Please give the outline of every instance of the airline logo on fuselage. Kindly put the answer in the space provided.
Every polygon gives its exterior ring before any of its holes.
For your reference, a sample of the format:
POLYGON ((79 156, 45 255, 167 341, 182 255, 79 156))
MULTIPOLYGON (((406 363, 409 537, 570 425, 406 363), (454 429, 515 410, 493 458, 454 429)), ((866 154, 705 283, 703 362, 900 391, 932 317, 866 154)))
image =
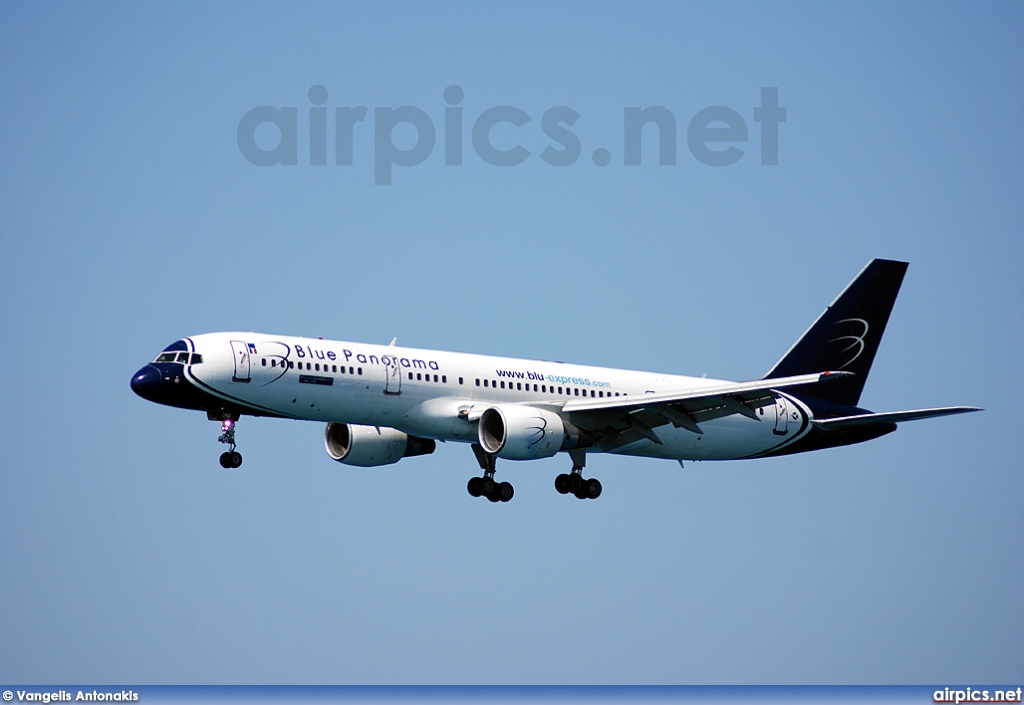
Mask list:
POLYGON ((330 349, 323 349, 309 345, 297 345, 293 347, 296 359, 312 359, 348 362, 354 361, 360 364, 379 365, 418 369, 440 370, 439 363, 435 360, 426 360, 419 358, 412 358, 389 354, 380 355, 363 353, 343 348, 340 353, 330 349))

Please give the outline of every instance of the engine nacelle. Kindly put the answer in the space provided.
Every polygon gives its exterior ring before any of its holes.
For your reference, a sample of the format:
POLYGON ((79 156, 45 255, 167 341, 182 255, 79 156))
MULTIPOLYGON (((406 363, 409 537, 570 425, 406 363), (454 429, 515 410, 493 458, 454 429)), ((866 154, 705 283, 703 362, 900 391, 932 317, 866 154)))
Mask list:
POLYGON ((480 416, 478 426, 478 441, 485 451, 503 459, 527 460, 550 457, 561 451, 589 445, 592 441, 586 433, 561 419, 556 413, 534 407, 518 405, 491 406, 480 416))
POLYGON ((434 440, 412 436, 393 428, 331 422, 327 424, 325 431, 325 445, 327 453, 333 460, 348 465, 363 467, 372 467, 392 464, 404 457, 429 454, 434 452, 436 445, 434 440))

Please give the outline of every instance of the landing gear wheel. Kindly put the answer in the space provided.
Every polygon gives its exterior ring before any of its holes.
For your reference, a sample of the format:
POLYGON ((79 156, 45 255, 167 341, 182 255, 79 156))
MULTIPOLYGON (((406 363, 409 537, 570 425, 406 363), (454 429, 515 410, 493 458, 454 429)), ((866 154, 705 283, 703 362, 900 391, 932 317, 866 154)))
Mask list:
POLYGON ((241 454, 236 451, 229 452, 231 468, 237 469, 242 465, 243 459, 241 454))
POLYGON ((489 498, 495 491, 496 484, 492 477, 486 477, 479 478, 481 482, 480 488, 481 490, 481 494, 489 498))
POLYGON ((495 488, 495 493, 501 502, 508 502, 514 497, 514 488, 509 482, 502 482, 495 488))
POLYGON ((228 469, 232 467, 232 461, 230 452, 225 452, 220 455, 219 460, 220 464, 223 468, 228 469))
POLYGON ((603 489, 599 480, 593 478, 584 479, 581 472, 581 468, 575 466, 570 474, 559 474, 555 480, 555 487, 558 492, 562 494, 571 494, 580 499, 597 499, 601 494, 603 489))
POLYGON ((579 489, 572 493, 579 499, 595 499, 599 497, 602 491, 602 485, 598 480, 594 479, 583 479, 579 489))
POLYGON ((555 489, 561 494, 567 494, 570 492, 569 487, 569 475, 564 473, 557 476, 555 480, 555 489))
POLYGON ((574 472, 568 476, 567 487, 570 492, 577 495, 582 490, 584 483, 582 476, 578 473, 574 472))
POLYGON ((514 495, 514 488, 510 483, 506 482, 496 483, 492 477, 485 476, 483 477, 471 477, 467 483, 467 490, 470 495, 474 497, 485 497, 492 502, 507 502, 511 500, 514 495))

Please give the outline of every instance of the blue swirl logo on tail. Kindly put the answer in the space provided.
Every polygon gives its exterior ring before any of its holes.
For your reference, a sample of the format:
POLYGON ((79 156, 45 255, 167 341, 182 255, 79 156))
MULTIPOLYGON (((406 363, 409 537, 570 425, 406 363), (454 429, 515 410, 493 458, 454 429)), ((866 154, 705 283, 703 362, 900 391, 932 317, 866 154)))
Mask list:
POLYGON ((836 322, 834 325, 840 325, 844 323, 851 323, 860 324, 864 329, 858 334, 844 335, 832 339, 828 342, 850 341, 848 345, 838 352, 839 355, 852 351, 854 351, 851 358, 836 368, 842 370, 850 365, 860 357, 866 346, 865 338, 870 328, 869 323, 865 320, 861 318, 847 318, 836 322))

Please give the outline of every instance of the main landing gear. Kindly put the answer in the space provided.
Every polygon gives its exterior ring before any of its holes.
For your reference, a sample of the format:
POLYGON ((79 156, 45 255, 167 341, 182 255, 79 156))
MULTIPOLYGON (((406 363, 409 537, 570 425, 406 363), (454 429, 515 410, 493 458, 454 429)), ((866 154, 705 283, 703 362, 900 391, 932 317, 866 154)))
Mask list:
MULTIPOLYGON (((485 452, 479 444, 474 443, 471 446, 483 473, 481 477, 471 477, 467 484, 468 493, 474 497, 485 497, 492 502, 509 502, 514 495, 514 487, 508 482, 496 482, 494 478, 496 461, 495 456, 485 452)), ((585 479, 582 474, 585 464, 585 452, 582 448, 568 451, 574 463, 570 473, 558 475, 555 481, 555 489, 562 494, 571 494, 580 499, 596 499, 602 494, 602 484, 596 478, 585 479)))
POLYGON ((596 479, 584 479, 582 474, 585 464, 585 452, 582 448, 568 451, 573 461, 573 466, 569 474, 561 474, 556 477, 555 488, 561 494, 572 494, 579 499, 596 499, 602 494, 602 484, 596 479))
POLYGON ((467 484, 467 490, 472 497, 485 497, 492 502, 508 502, 514 497, 514 487, 508 482, 496 482, 494 478, 496 461, 494 456, 485 452, 479 444, 473 442, 471 446, 483 472, 483 476, 470 478, 467 484))
POLYGON ((235 423, 239 420, 237 416, 229 416, 222 419, 221 434, 217 441, 222 443, 229 444, 229 450, 221 454, 219 460, 222 467, 226 469, 240 467, 242 463, 242 455, 236 451, 235 436, 235 423))

